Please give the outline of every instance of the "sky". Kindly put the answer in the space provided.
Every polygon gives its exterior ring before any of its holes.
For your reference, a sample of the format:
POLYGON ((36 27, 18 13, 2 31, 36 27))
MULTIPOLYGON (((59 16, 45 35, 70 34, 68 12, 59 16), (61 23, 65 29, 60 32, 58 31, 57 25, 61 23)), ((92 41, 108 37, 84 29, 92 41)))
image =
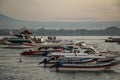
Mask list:
POLYGON ((16 19, 24 20, 35 21, 60 21, 77 22, 91 22, 110 21, 118 21, 116 22, 120 21, 120 0, 0 0, 0 13, 16 19))
POLYGON ((82 21, 95 21, 100 20, 107 21, 111 20, 112 21, 117 20, 115 21, 120 20, 120 0, 0 0, 0 13, 5 14, 11 17, 18 19, 26 20, 39 21, 43 20, 47 21, 58 20, 66 20, 75 21, 73 20, 82 21))

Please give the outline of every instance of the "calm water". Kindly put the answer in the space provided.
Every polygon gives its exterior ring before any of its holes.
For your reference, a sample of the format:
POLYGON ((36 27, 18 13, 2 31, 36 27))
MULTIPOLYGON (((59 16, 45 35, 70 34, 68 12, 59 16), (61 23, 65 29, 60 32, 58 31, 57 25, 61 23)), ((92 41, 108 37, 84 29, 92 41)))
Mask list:
MULTIPOLYGON (((76 71, 78 72, 71 71, 73 72, 67 71, 68 72, 63 71, 57 72, 51 69, 42 67, 42 65, 38 65, 38 63, 44 58, 40 56, 21 56, 20 53, 25 50, 21 49, 6 49, 0 48, 0 80, 119 80, 120 78, 120 65, 118 65, 118 67, 116 69, 117 72, 109 71, 111 72, 100 71, 102 72, 86 72, 76 71), (22 59, 22 63, 19 62, 20 59, 22 59)), ((102 50, 110 50, 119 51, 120 53, 120 45, 119 45, 116 43, 106 43, 105 44, 104 39, 108 39, 107 38, 106 36, 97 36, 99 37, 93 36, 78 36, 72 37, 74 36, 70 36, 64 37, 60 36, 57 38, 62 39, 77 39, 85 42, 90 45, 97 47, 97 49, 102 50)))

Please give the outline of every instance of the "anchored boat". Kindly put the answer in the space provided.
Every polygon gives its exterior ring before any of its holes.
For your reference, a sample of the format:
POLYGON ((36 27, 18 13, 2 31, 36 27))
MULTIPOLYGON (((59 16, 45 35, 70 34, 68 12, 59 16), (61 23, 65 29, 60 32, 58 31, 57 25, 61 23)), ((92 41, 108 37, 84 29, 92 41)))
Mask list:
POLYGON ((61 52, 62 50, 61 46, 42 46, 38 48, 36 49, 38 50, 30 50, 22 52, 21 55, 40 55, 45 56, 51 53, 52 52, 61 52))
MULTIPOLYGON (((76 64, 81 64, 93 62, 97 61, 97 59, 95 58, 76 58, 78 57, 74 58, 68 58, 62 57, 64 58, 61 58, 62 63, 67 64, 75 63, 76 64)), ((57 56, 53 58, 46 58, 38 64, 42 64, 43 63, 45 67, 48 66, 52 66, 58 62, 56 61, 60 60, 55 58, 59 58, 57 56)))
POLYGON ((114 68, 114 67, 120 63, 120 61, 112 60, 113 61, 104 62, 94 63, 80 64, 74 64, 76 63, 70 64, 65 64, 60 61, 55 64, 54 66, 58 72, 59 69, 60 70, 68 70, 81 71, 97 71, 106 70, 110 70, 114 68))

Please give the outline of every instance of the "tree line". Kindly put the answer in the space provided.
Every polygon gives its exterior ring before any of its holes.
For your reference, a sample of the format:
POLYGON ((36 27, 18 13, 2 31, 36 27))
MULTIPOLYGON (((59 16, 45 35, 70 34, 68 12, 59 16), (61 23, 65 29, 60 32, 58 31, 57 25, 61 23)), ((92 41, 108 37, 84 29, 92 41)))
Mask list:
MULTIPOLYGON (((42 36, 120 36, 120 28, 115 26, 112 26, 105 29, 97 30, 80 29, 72 30, 58 29, 60 30, 50 29, 46 29, 42 28, 35 30, 37 29, 27 29, 33 33, 33 35, 42 36)), ((3 36, 9 36, 10 35, 10 31, 11 31, 16 34, 18 34, 24 30, 26 28, 23 28, 19 29, 0 29, 0 35, 3 36)))

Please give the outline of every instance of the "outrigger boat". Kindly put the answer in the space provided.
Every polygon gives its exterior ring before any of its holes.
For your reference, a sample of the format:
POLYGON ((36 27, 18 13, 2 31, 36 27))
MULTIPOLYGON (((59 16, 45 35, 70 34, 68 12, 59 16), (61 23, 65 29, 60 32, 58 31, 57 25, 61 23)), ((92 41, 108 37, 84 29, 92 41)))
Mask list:
POLYGON ((120 61, 112 60, 113 61, 103 62, 90 63, 84 64, 78 64, 74 63, 68 64, 61 63, 63 62, 59 60, 56 64, 51 67, 55 67, 56 69, 56 71, 62 70, 66 70, 79 71, 96 71, 109 70, 113 70, 111 69, 116 68, 114 67, 120 63, 120 61))
POLYGON ((63 60, 62 61, 62 63, 67 64, 76 63, 77 64, 81 64, 93 62, 100 61, 98 62, 102 61, 100 62, 105 61, 103 62, 107 61, 105 62, 113 60, 115 58, 109 57, 111 58, 104 56, 99 55, 101 56, 98 55, 90 55, 86 53, 50 53, 52 54, 39 63, 40 64, 44 63, 44 66, 50 66, 56 64, 59 59, 63 60), (108 58, 110 59, 105 59, 108 58), (98 60, 101 59, 103 60, 98 60))
MULTIPOLYGON (((76 58, 78 57, 74 58, 67 58, 63 57, 62 59, 61 57, 62 63, 67 64, 75 63, 78 64, 82 64, 87 63, 94 62, 98 59, 94 58, 76 58)), ((43 63, 45 68, 47 66, 51 66, 55 64, 56 64, 59 59, 56 59, 58 56, 55 57, 50 59, 51 58, 46 58, 38 64, 42 64, 43 63)))
POLYGON ((42 46, 38 48, 36 49, 38 50, 30 50, 22 52, 21 55, 40 55, 45 56, 51 53, 52 52, 61 52, 62 50, 61 46, 42 46))

